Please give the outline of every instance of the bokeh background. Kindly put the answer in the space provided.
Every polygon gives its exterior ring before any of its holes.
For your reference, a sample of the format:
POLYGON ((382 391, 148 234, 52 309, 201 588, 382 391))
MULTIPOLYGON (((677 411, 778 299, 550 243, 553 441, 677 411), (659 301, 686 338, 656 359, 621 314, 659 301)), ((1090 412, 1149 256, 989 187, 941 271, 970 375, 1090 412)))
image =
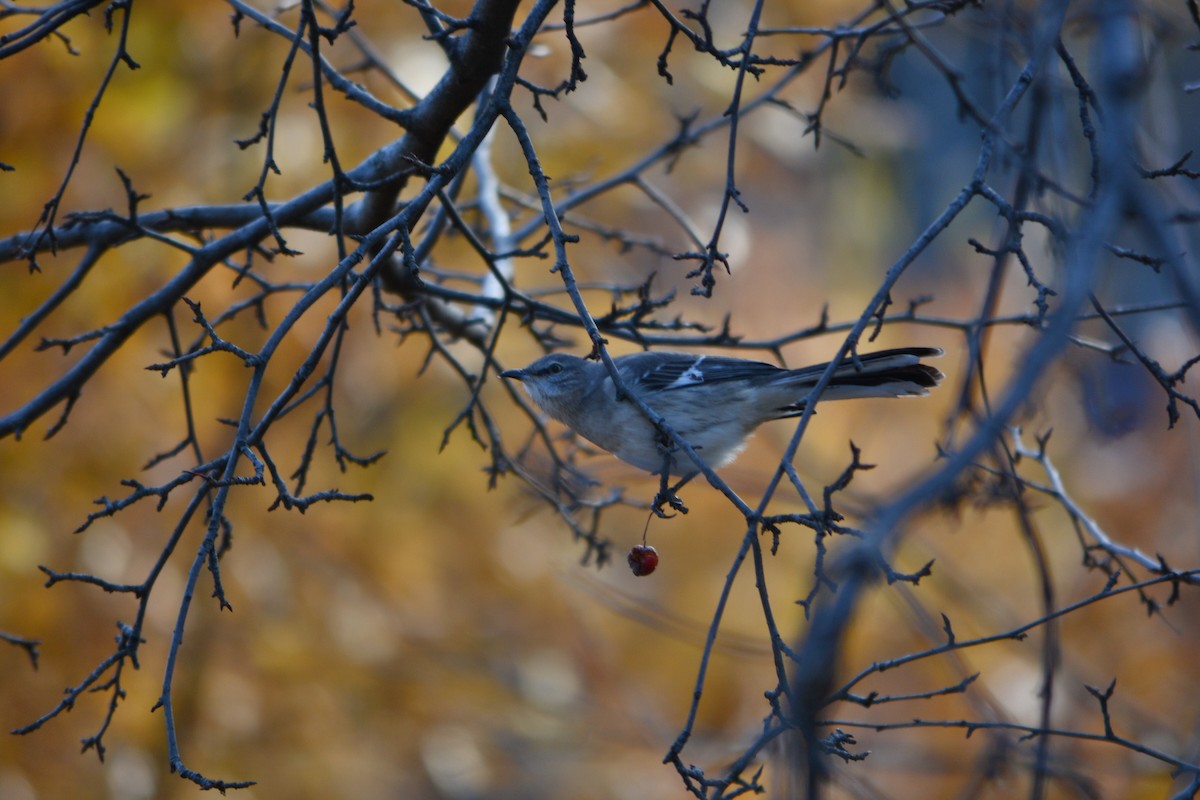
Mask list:
MULTIPOLYGON (((342 442, 362 455, 388 450, 376 465, 342 474, 325 454, 308 485, 374 494, 374 502, 269 512, 271 490, 246 487, 231 501, 235 545, 222 564, 232 614, 209 600, 207 578, 190 615, 174 692, 184 761, 209 776, 259 781, 242 798, 663 798, 684 796, 678 775, 660 761, 684 723, 710 618, 745 524, 720 495, 697 483, 684 491, 691 514, 648 525, 663 562, 653 577, 634 579, 620 561, 646 528, 645 511, 616 507, 600 523, 617 561, 598 570, 559 519, 512 476, 487 489, 488 455, 460 429, 441 447, 444 431, 468 399, 468 388, 437 360, 422 373, 427 344, 374 328, 366 309, 355 315, 336 393, 342 442)), ((829 133, 849 138, 861 152, 804 135, 805 120, 779 107, 746 118, 738 152, 738 186, 751 213, 733 212, 721 243, 733 266, 709 301, 689 296, 688 264, 586 233, 571 255, 581 279, 679 289, 672 311, 763 340, 818 322, 854 320, 887 268, 971 175, 979 134, 956 116, 952 94, 921 59, 904 56, 892 68, 899 98, 853 77, 824 112, 829 133)), ((75 535, 97 498, 122 496, 125 477, 151 483, 177 474, 179 461, 141 468, 184 436, 178 381, 144 368, 162 359, 168 336, 164 324, 145 328, 91 381, 63 431, 43 442, 49 419, 0 444, 0 630, 42 640, 36 672, 20 649, 0 646, 0 728, 16 729, 46 712, 112 650, 117 622, 134 614, 131 599, 68 583, 46 589, 38 564, 132 583, 143 578, 182 509, 183 495, 157 511, 146 502, 75 535)), ((238 201, 257 181, 264 152, 232 144, 252 134, 275 89, 286 43, 245 21, 235 37, 226 5, 184 2, 134 7, 129 48, 142 69, 120 70, 98 111, 64 200, 64 210, 126 208, 117 166, 149 197, 142 210, 238 201)), ((1139 371, 1078 348, 1038 388, 1021 421, 1029 437, 1053 428, 1049 449, 1077 502, 1115 538, 1184 567, 1197 563, 1197 419, 1167 430, 1163 394, 1139 371)), ((922 514, 895 558, 899 570, 937 559, 934 575, 916 587, 879 587, 859 613, 844 659, 845 673, 940 642, 943 611, 961 638, 1005 631, 1039 615, 1036 579, 1010 507, 965 504, 922 514)), ((670 86, 655 71, 667 29, 652 13, 580 29, 589 77, 578 93, 547 103, 548 122, 525 114, 548 174, 561 181, 613 174, 668 139, 684 115, 719 116, 736 77, 677 45, 670 86)), ((1185 590, 1178 604, 1150 618, 1132 594, 1095 605, 1064 619, 1055 724, 1100 733, 1103 723, 1085 687, 1117 682, 1113 719, 1122 734, 1187 760, 1199 759, 1196 598, 1185 590)), ((28 736, 0 735, 0 798, 192 798, 197 787, 167 773, 162 718, 153 707, 197 529, 190 532, 155 590, 141 663, 108 733, 105 763, 78 746, 102 724, 107 694, 82 697, 75 709, 28 736)), ((83 115, 116 44, 98 12, 66 27, 74 51, 51 40, 0 63, 0 160, 17 168, 0 176, 0 234, 29 229, 65 174, 83 115)), ((926 400, 823 405, 796 463, 815 492, 849 464, 851 438, 878 469, 855 476, 842 511, 865 510, 933 465, 964 363, 961 332, 937 325, 888 325, 874 345, 941 345, 948 387, 926 400)), ((1031 749, 1010 734, 858 730, 868 760, 839 769, 835 797, 1007 797, 1024 790, 1031 749)), ((737 578, 685 759, 715 773, 758 735, 774 673, 753 575, 737 578)), ((1038 634, 1006 642, 877 677, 870 689, 921 693, 981 672, 971 693, 882 710, 836 709, 839 719, 996 718, 1036 724, 1040 649, 1038 634)), ((965 214, 908 273, 894 298, 899 306, 928 294, 927 316, 963 321, 978 313, 991 262, 965 243, 995 235, 995 220, 983 209, 965 214)), ((111 253, 39 334, 69 337, 110 321, 185 262, 162 248, 139 243, 111 253)), ((1172 782, 1169 767, 1113 746, 1059 740, 1053 796, 1165 797, 1172 782)), ((386 62, 416 91, 428 90, 446 66, 409 6, 363 2, 355 16, 386 62)), ((327 176, 304 67, 286 88, 270 196, 283 199, 327 176)), ((711 227, 722 192, 726 137, 718 134, 653 176, 703 231, 711 227)), ((1198 100, 1175 91, 1197 62, 1167 36, 1153 61, 1151 150, 1178 155, 1198 100)), ((236 416, 249 373, 234 357, 201 361, 192 380, 202 439, 214 453, 228 435, 219 418, 236 416)), ((814 555, 810 536, 789 530, 766 566, 780 629, 799 638, 814 555)), ((1058 506, 1033 498, 1060 603, 1098 591, 1104 576, 1083 568, 1076 534, 1058 506)), ((40 258, 41 272, 0 264, 0 329, 5 335, 72 270, 78 252, 40 258)), ((689 246, 662 212, 630 188, 590 202, 585 217, 643 234, 676 251, 689 246)), ((0 400, 6 412, 30 397, 80 355, 28 346, 0 362, 0 400)), ((395 128, 329 93, 341 162, 352 165, 397 136, 395 128)), ((793 430, 783 422, 763 429, 725 476, 744 497, 755 498, 793 430)), ((1198 351, 1179 318, 1166 312, 1130 324, 1147 350, 1171 369, 1198 351)), ((296 231, 288 242, 305 253, 265 268, 274 279, 313 280, 336 261, 326 237, 296 231)), ((930 35, 971 76, 993 40, 969 17, 930 35)), ((772 25, 833 25, 859 7, 836 0, 769 4, 772 25)), ((995 329, 986 376, 1000 387, 1034 332, 1014 324, 995 329)), ((1125 268, 1100 287, 1108 302, 1146 302, 1170 296, 1166 286, 1125 268)), ((324 322, 324 308, 300 325, 269 374, 275 388, 285 384, 324 322)), ((494 384, 482 395, 514 450, 529 436, 529 422, 494 384)), ((648 500, 656 485, 605 455, 586 464, 598 479, 648 500)), ((296 414, 274 432, 272 453, 288 469, 299 461, 311 417, 296 414)), ((529 77, 555 84, 570 54, 560 33, 543 37, 529 77)), ((495 169, 508 184, 529 195, 528 174, 510 135, 496 138, 495 169)), ((228 273, 211 275, 192 295, 209 310, 242 296, 228 273)), ((511 324, 497 354, 516 367, 540 353, 532 336, 511 324)), ((786 346, 788 364, 825 360, 841 341, 831 334, 786 346)), ((1000 313, 1028 313, 1033 296, 1016 270, 1003 291, 1000 313)), ((812 109, 822 88, 819 68, 786 91, 796 109, 812 109)), ((516 282, 526 289, 556 285, 543 261, 520 261, 516 282)), ((447 243, 437 266, 480 272, 465 243, 447 243)), ((252 319, 236 320, 222 334, 248 348, 266 337, 252 319)), ((403 95, 377 75, 357 76, 381 98, 403 105, 403 95)), ((743 30, 743 4, 714 4, 713 16, 743 30)), ((768 763, 768 781, 782 797, 789 779, 784 759, 768 763)), ((342 67, 357 56, 343 41, 327 52, 342 67)), ((781 491, 779 512, 802 510, 798 497, 781 491)), ((970 77, 971 88, 985 98, 1000 85, 970 77)), ((793 56, 795 38, 760 42, 793 56)), ((608 309, 607 292, 589 293, 595 314, 608 309)), ((479 368, 479 354, 453 344, 462 361, 479 368)), ((288 307, 284 297, 266 308, 274 322, 288 307)))

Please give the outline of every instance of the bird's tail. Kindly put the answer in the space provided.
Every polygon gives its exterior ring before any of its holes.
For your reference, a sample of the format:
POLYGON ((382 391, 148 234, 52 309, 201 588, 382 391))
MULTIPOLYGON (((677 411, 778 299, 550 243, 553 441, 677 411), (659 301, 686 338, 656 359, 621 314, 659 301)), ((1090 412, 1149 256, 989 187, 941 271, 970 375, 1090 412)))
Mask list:
MULTIPOLYGON (((860 355, 855 359, 847 359, 837 367, 830 382, 821 396, 821 400, 875 397, 921 396, 929 394, 929 389, 938 385, 945 376, 940 370, 921 362, 922 358, 942 356, 942 349, 925 347, 909 347, 879 351, 860 355)), ((813 387, 828 366, 827 362, 788 372, 784 382, 799 387, 813 387)), ((801 412, 804 405, 798 402, 793 413, 801 412)))

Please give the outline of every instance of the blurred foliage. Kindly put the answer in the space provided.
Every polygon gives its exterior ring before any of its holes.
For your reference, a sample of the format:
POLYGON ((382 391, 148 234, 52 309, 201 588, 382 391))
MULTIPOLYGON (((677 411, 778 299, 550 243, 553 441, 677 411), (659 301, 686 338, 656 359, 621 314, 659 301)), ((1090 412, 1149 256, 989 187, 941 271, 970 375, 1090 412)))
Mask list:
MULTIPOLYGON (((685 719, 709 618, 738 540, 739 516, 698 482, 685 491, 691 514, 648 525, 663 562, 652 578, 634 579, 619 561, 647 524, 644 513, 618 508, 603 519, 619 563, 600 570, 578 564, 582 551, 554 517, 510 479, 487 491, 486 456, 461 430, 440 450, 443 430, 466 400, 466 388, 437 363, 422 375, 424 346, 406 346, 363 313, 354 316, 338 396, 342 440, 361 455, 387 449, 380 463, 342 475, 327 458, 311 484, 374 494, 375 502, 267 512, 274 492, 249 487, 232 500, 237 528, 223 569, 233 613, 221 613, 203 590, 191 612, 175 693, 184 757, 208 772, 260 782, 238 798, 634 798, 683 796, 678 776, 659 762, 685 719)), ((929 219, 911 193, 937 207, 961 179, 910 173, 953 101, 900 74, 906 94, 893 102, 854 78, 831 103, 827 124, 866 151, 862 159, 828 137, 817 150, 802 121, 782 108, 760 112, 741 141, 738 182, 751 214, 734 214, 724 241, 734 268, 709 302, 688 296, 687 265, 587 235, 574 253, 581 272, 593 278, 680 288, 679 311, 760 339, 817 322, 826 303, 835 321, 854 315, 886 266, 929 219)), ((177 379, 143 369, 163 357, 165 325, 139 333, 92 381, 64 430, 42 442, 46 421, 0 449, 0 629, 42 640, 37 671, 18 648, 0 647, 0 716, 7 730, 37 719, 106 654, 130 602, 77 584, 43 589, 38 564, 131 582, 146 574, 181 506, 139 506, 73 536, 98 497, 119 495, 122 476, 150 480, 169 468, 139 469, 182 435, 177 379)), ((263 151, 232 144, 252 134, 275 88, 284 43, 245 21, 237 37, 222 5, 191 2, 134 6, 131 49, 142 69, 121 71, 100 107, 64 208, 124 207, 117 165, 151 198, 144 208, 238 201, 257 179, 263 151)), ((1195 562, 1196 421, 1168 434, 1160 400, 1132 367, 1113 383, 1132 392, 1133 437, 1107 438, 1079 410, 1087 354, 1052 377, 1022 422, 1031 433, 1053 426, 1050 450, 1080 503, 1118 539, 1182 564, 1195 562)), ((936 559, 935 575, 914 588, 881 587, 861 610, 843 661, 848 676, 875 660, 940 643, 944 610, 961 638, 1004 631, 1040 613, 1027 551, 1011 509, 1002 505, 925 514, 895 560, 901 570, 936 559)), ((654 71, 666 28, 646 14, 580 30, 589 78, 581 96, 547 104, 548 123, 528 117, 548 174, 561 181, 622 168, 688 114, 719 115, 734 76, 677 47, 671 89, 654 71)), ((1191 666, 1200 656, 1195 594, 1153 619, 1127 594, 1066 618, 1055 722, 1101 732, 1101 717, 1083 685, 1103 687, 1117 676, 1116 706, 1123 733, 1193 758, 1200 707, 1191 666)), ((102 698, 84 697, 73 711, 27 737, 0 736, 0 799, 194 797, 197 787, 166 775, 158 692, 187 562, 171 562, 150 609, 149 644, 111 731, 105 765, 76 746, 103 718, 102 698)), ((85 110, 113 46, 98 12, 65 28, 78 55, 52 40, 10 59, 0 96, 0 159, 18 169, 0 176, 4 231, 29 228, 62 178, 85 110)), ((856 476, 845 504, 864 509, 933 462, 939 428, 956 399, 946 390, 923 402, 824 405, 796 463, 813 487, 832 482, 849 461, 849 437, 879 469, 856 476)), ((757 592, 746 574, 734 585, 688 758, 718 765, 758 733, 772 672, 757 592)), ((1013 738, 978 733, 856 731, 868 761, 845 769, 844 796, 945 797, 1013 738)), ((1039 664, 1035 635, 881 675, 870 686, 882 693, 922 692, 982 671, 974 693, 928 700, 921 717, 970 718, 985 703, 1012 719, 1035 724, 1039 664)), ((108 321, 181 264, 135 245, 112 253, 43 334, 67 337, 108 321)), ((1054 755, 1105 798, 1163 797, 1171 780, 1166 768, 1103 745, 1064 741, 1054 755)), ((356 18, 390 65, 422 92, 444 65, 408 6, 363 2, 356 18)), ((286 91, 272 195, 282 198, 327 176, 301 69, 286 91)), ((907 278, 897 304, 932 293, 929 315, 972 315, 988 260, 945 247, 907 278)), ((812 542, 790 530, 768 564, 781 631, 799 633, 812 566, 812 542)), ((204 359, 192 377, 204 442, 222 442, 221 416, 235 416, 247 372, 234 357, 204 359)), ((661 183, 698 220, 708 223, 719 199, 724 140, 716 136, 693 151, 661 183)), ((1098 590, 1103 579, 1083 569, 1070 521, 1048 502, 1035 509, 1062 604, 1098 590)), ((73 258, 45 256, 40 274, 4 264, 0 330, 7 332, 62 279, 73 258)), ((6 410, 25 400, 79 355, 25 348, 9 357, 0 395, 6 410)), ((353 105, 334 100, 335 137, 343 163, 354 163, 396 136, 395 128, 353 105)), ((663 213, 630 189, 590 204, 588 216, 653 237, 663 213)), ((726 475, 735 488, 759 485, 788 441, 790 425, 767 427, 726 475)), ((320 275, 336 257, 325 237, 291 235, 302 256, 275 260, 272 277, 320 275)), ((876 344, 943 345, 950 377, 962 366, 960 337, 940 329, 889 326, 876 344)), ((771 3, 772 25, 833 24, 858 8, 854 4, 771 3)), ((303 326, 269 377, 281 387, 304 356, 322 315, 303 326)), ((989 378, 1002 381, 1027 332, 997 330, 989 378)), ((553 83, 569 57, 561 37, 549 37, 529 76, 553 83)), ((306 419, 290 419, 274 447, 280 464, 296 464, 308 432, 306 419)), ((656 485, 602 455, 588 467, 650 498, 656 485)), ((501 133, 495 159, 502 179, 529 188, 514 142, 501 133)), ((229 277, 206 280, 192 298, 219 309, 244 292, 229 277)), ((786 347, 788 363, 824 360, 837 342, 826 336, 786 347)), ((1172 321, 1146 334, 1166 351, 1196 352, 1182 328, 1172 321)), ((501 342, 506 361, 519 364, 539 351, 514 325, 501 342)), ((1025 776, 1013 772, 966 796, 1009 797, 1022 790, 1025 776)), ((810 107, 821 89, 819 70, 787 90, 798 107, 810 107)), ((1031 297, 1014 274, 1001 310, 1025 312, 1031 297)), ((225 329, 226 338, 252 343, 266 335, 248 317, 225 329)), ((523 287, 556 285, 545 264, 523 263, 523 287)), ((399 92, 372 73, 361 77, 376 95, 401 104, 399 92)), ((516 442, 523 420, 506 408, 497 412, 516 442)), ((913 709, 901 705, 871 720, 908 720, 913 709)), ((780 495, 779 512, 801 508, 795 496, 780 495)), ((344 67, 339 42, 326 56, 344 67)))

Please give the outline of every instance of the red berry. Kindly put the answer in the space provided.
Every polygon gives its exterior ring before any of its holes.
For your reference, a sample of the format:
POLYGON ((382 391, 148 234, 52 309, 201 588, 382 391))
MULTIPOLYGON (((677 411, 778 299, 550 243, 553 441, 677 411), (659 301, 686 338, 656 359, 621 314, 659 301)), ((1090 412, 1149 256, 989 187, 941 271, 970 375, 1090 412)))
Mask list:
POLYGON ((646 545, 636 545, 631 548, 628 555, 628 563, 634 575, 639 577, 651 574, 657 568, 659 557, 654 547, 646 545))

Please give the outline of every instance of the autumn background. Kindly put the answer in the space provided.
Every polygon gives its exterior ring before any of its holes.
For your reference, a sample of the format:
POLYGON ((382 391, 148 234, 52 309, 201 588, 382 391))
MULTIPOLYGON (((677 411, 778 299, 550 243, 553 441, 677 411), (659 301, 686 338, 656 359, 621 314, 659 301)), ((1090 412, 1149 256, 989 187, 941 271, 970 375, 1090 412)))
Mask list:
MULTIPOLYGON (((544 501, 512 473, 488 488, 491 457, 455 419, 472 390, 420 333, 373 314, 366 299, 352 313, 334 388, 340 442, 358 456, 387 452, 369 467, 340 471, 321 430, 308 488, 372 494, 372 502, 316 503, 303 514, 276 508, 271 486, 246 486, 231 494, 232 547, 220 562, 231 612, 219 610, 205 574, 190 612, 173 691, 182 756, 191 768, 229 780, 257 780, 237 798, 683 798, 681 777, 662 759, 686 722, 708 628, 746 527, 741 514, 701 480, 682 490, 691 513, 647 524, 663 562, 653 576, 634 578, 622 562, 643 535, 657 482, 602 453, 580 462, 605 492, 617 486, 631 502, 605 510, 596 529, 614 557, 603 567, 544 501)), ((894 97, 861 72, 833 84, 818 148, 805 116, 825 92, 825 64, 801 74, 775 103, 741 119, 735 177, 748 213, 732 209, 720 242, 730 261, 709 299, 692 295, 691 263, 668 254, 694 248, 663 208, 632 185, 597 196, 576 214, 571 259, 594 317, 609 311, 612 283, 678 293, 660 317, 702 322, 752 342, 858 318, 888 268, 971 177, 980 131, 960 114, 943 75, 910 48, 890 66, 894 97)), ((7 732, 40 718, 112 651, 118 622, 132 622, 133 598, 77 583, 46 584, 39 565, 122 583, 142 581, 188 499, 181 491, 157 510, 150 499, 72 533, 128 480, 162 483, 189 466, 185 455, 142 468, 185 435, 179 376, 145 369, 168 358, 169 330, 162 320, 146 325, 89 381, 63 429, 43 440, 59 410, 0 442, 0 632, 40 640, 36 670, 21 647, 0 646, 0 722, 7 732)), ((118 168, 146 198, 140 211, 240 202, 263 173, 264 143, 240 149, 272 102, 289 43, 218 3, 130 4, 129 50, 141 68, 119 67, 92 121, 60 213, 128 207, 118 168)), ((1083 345, 1115 337, 1094 319, 1031 394, 1017 422, 1027 447, 1052 429, 1046 448, 1077 506, 1116 540, 1185 570, 1197 565, 1198 418, 1189 408, 1169 431, 1163 389, 1142 369, 1083 345)), ((851 439, 875 470, 857 473, 838 505, 854 521, 934 467, 964 420, 957 410, 967 360, 963 324, 977 317, 994 263, 967 240, 993 241, 1000 228, 993 208, 970 208, 915 262, 892 294, 896 314, 917 302, 919 321, 889 324, 863 350, 915 344, 943 347, 946 384, 928 399, 821 405, 794 463, 816 495, 851 463, 851 439)), ((936 563, 920 584, 877 585, 858 610, 839 661, 843 674, 944 642, 943 612, 960 639, 1006 632, 1042 615, 1038 576, 1017 515, 983 466, 912 519, 892 565, 905 572, 936 563)), ((555 188, 620 172, 673 137, 685 120, 720 120, 738 75, 679 42, 666 81, 655 67, 669 29, 651 5, 578 31, 588 79, 538 113, 520 89, 513 96, 555 188)), ((1171 606, 1170 584, 1093 603, 1060 619, 1053 727, 1102 735, 1105 722, 1088 687, 1116 686, 1110 710, 1121 735, 1194 764, 1200 759, 1197 595, 1185 586, 1171 606)), ((168 772, 159 695, 186 572, 204 527, 194 523, 153 591, 137 669, 124 672, 125 697, 104 736, 105 762, 79 747, 103 725, 110 694, 94 692, 34 733, 0 736, 0 798, 183 798, 200 790, 168 772)), ((101 6, 52 37, 0 61, 0 197, 0 236, 29 231, 70 168, 82 121, 114 50, 124 11, 109 34, 101 6)), ((1028 793, 1032 746, 1010 730, 853 730, 865 761, 832 764, 834 797, 1015 797, 1028 793)), ((861 692, 922 693, 980 674, 968 691, 887 708, 834 707, 830 719, 990 719, 1038 725, 1043 628, 1022 641, 1006 640, 876 675, 861 692)), ((684 759, 715 775, 760 734, 775 673, 753 572, 735 578, 684 759)), ((186 263, 186 255, 144 240, 112 249, 36 334, 0 359, 0 413, 11 412, 56 379, 88 347, 34 349, 41 337, 70 337, 109 323, 186 263)), ((1184 47, 1200 35, 1182 6, 1140 8, 1148 68, 1142 134, 1148 166, 1167 166, 1195 144, 1198 58, 1184 47)), ((1111 744, 1064 736, 1054 742, 1049 797, 1164 798, 1188 783, 1160 760, 1111 744)), ((415 95, 429 91, 448 64, 410 4, 361 2, 354 31, 415 95)), ((311 99, 312 70, 302 56, 279 107, 269 199, 285 199, 330 176, 311 99)), ((728 131, 710 135, 646 173, 701 231, 712 231, 725 183, 728 131)), ((1084 565, 1077 527, 1056 500, 1030 489, 1028 496, 1060 607, 1099 592, 1106 575, 1084 565)), ((224 447, 245 395, 248 370, 236 356, 219 352, 197 362, 190 381, 198 438, 211 456, 224 447)), ((998 103, 997 41, 983 8, 969 7, 928 34, 985 104, 998 103)), ((779 629, 793 647, 806 631, 801 599, 813 585, 812 531, 788 527, 764 565, 779 629)), ((73 249, 0 264, 0 336, 6 337, 69 275, 81 253, 73 249)), ((341 163, 354 165, 398 136, 398 127, 327 89, 328 117, 341 163)), ((1173 371, 1198 351, 1183 310, 1123 317, 1145 351, 1173 371)), ((1108 258, 1094 289, 1111 306, 1177 302, 1172 284, 1145 266, 1108 258)), ((314 282, 338 261, 331 236, 295 229, 286 238, 299 255, 255 263, 272 281, 314 282)), ((762 491, 795 427, 767 425, 723 476, 744 498, 762 491)), ((490 156, 517 226, 540 215, 523 155, 502 125, 490 156)), ((991 388, 1006 385, 1038 331, 1016 321, 991 327, 984 373, 991 388)), ((331 296, 299 323, 267 371, 267 398, 289 381, 336 304, 331 296)), ((327 59, 384 101, 404 108, 413 99, 376 69, 354 72, 364 53, 346 34, 324 49, 327 59)), ((491 372, 479 395, 513 455, 531 438, 532 424, 491 372)), ((863 6, 833 2, 767 4, 764 23, 776 27, 845 24, 863 6)), ((571 53, 561 29, 540 35, 520 74, 552 86, 567 72, 571 53)), ((253 351, 297 296, 283 291, 264 304, 265 328, 249 313, 224 324, 221 336, 253 351)), ((272 455, 288 474, 304 457, 312 413, 288 416, 272 431, 272 455)), ((249 293, 233 268, 215 270, 187 296, 213 315, 249 293)), ((518 259, 514 284, 570 310, 551 260, 518 259)), ((829 359, 845 337, 844 328, 787 342, 778 351, 791 366, 829 359)), ((995 318, 1032 314, 1036 295, 1019 266, 1004 272, 995 318)), ((506 369, 523 365, 543 350, 515 317, 500 334, 495 355, 506 369)), ((442 242, 430 267, 477 277, 484 269, 462 235, 442 242)), ((790 796, 792 761, 786 737, 760 758, 772 796, 790 796)), ((713 3, 708 18, 731 47, 746 28, 749 3, 713 3)), ((760 36, 756 49, 794 59, 805 38, 760 36)), ((485 363, 477 348, 447 335, 449 353, 476 375, 485 363)), ((1051 282, 1054 244, 1029 234, 1025 247, 1051 282)), ((802 499, 785 485, 771 503, 774 513, 803 513, 802 499)), ((587 354, 586 334, 560 324, 565 351, 587 354)), ((185 344, 202 336, 184 308, 175 317, 185 344)), ((1197 208, 1194 184, 1178 179, 1179 208, 1197 208)), ((615 2, 577 6, 579 19, 618 9, 615 2)), ((5 5, 0 36, 28 22, 5 5)), ((259 6, 291 29, 300 11, 259 6)), ((1029 458, 1021 474, 1043 486, 1051 482, 1029 458)), ((448 1, 439 10, 464 17, 470 6, 448 1)), ((1082 149, 1061 156, 1086 174, 1082 149)), ((614 355, 639 349, 613 336, 614 355)))

